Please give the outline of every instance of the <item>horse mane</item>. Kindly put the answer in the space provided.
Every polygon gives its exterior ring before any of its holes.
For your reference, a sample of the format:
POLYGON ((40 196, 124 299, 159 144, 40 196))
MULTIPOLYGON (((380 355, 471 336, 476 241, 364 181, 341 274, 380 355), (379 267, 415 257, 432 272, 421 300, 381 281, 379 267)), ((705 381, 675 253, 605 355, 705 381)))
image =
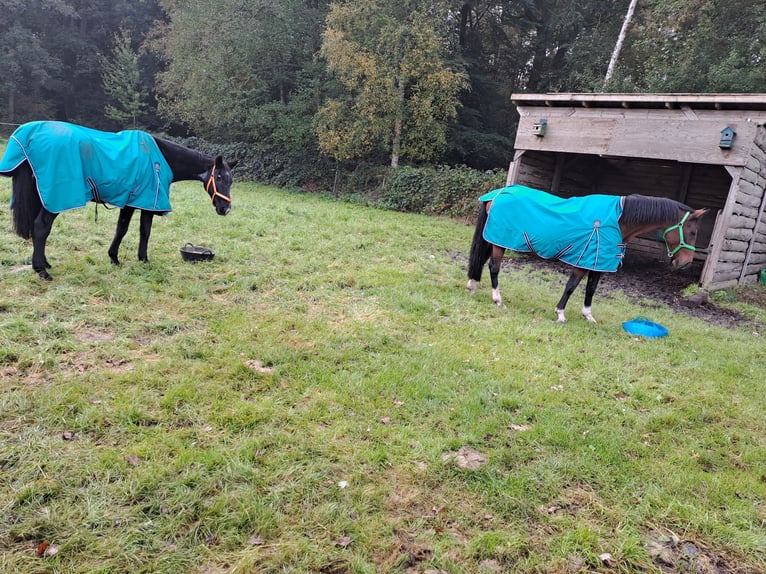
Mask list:
POLYGON ((633 194, 625 197, 622 214, 619 222, 627 225, 653 223, 658 222, 674 222, 678 220, 679 216, 679 210, 694 211, 690 207, 678 201, 669 198, 645 196, 637 194, 633 194))
POLYGON ((173 181, 194 180, 201 180, 200 175, 214 164, 215 158, 208 154, 192 149, 172 141, 155 136, 152 136, 166 160, 170 166, 173 173, 173 181))

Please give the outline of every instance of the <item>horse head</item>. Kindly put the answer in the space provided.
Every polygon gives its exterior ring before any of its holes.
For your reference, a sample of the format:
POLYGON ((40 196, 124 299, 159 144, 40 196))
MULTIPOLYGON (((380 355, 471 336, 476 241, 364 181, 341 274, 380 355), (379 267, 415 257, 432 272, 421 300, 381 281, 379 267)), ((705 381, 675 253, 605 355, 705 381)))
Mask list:
POLYGON ((231 209, 231 200, 230 189, 233 181, 232 170, 237 164, 238 160, 228 163, 220 155, 215 158, 213 165, 210 169, 205 179, 205 189, 211 199, 218 215, 226 216, 231 209))
POLYGON ((699 209, 692 211, 684 211, 683 215, 678 223, 664 230, 662 236, 667 248, 668 256, 672 259, 671 263, 674 268, 678 269, 682 269, 692 263, 696 249, 695 247, 699 228, 699 220, 709 211, 706 209, 699 209))

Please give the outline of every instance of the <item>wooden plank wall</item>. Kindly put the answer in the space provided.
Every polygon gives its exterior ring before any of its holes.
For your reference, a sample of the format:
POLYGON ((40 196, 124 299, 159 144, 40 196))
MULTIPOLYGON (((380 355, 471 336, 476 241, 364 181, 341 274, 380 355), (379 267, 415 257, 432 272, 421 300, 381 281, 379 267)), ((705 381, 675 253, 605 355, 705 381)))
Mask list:
POLYGON ((720 289, 742 283, 751 283, 757 281, 759 270, 766 268, 766 214, 764 210, 766 206, 766 127, 762 123, 758 128, 746 165, 740 169, 739 178, 730 212, 722 228, 720 251, 713 272, 703 282, 704 287, 720 289))

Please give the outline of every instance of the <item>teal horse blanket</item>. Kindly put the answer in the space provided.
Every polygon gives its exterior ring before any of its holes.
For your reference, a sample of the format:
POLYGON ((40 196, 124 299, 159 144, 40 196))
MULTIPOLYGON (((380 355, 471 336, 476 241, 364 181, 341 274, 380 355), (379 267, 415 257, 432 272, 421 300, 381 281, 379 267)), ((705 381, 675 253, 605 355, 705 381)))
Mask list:
POLYGON ((9 139, 5 153, 0 163, 0 173, 7 175, 23 162, 28 161, 36 180, 38 192, 43 205, 49 212, 56 213, 85 206, 89 201, 107 203, 120 208, 127 206, 149 211, 166 212, 171 210, 169 194, 173 173, 152 136, 142 131, 128 130, 117 133, 104 132, 63 122, 53 121, 37 121, 25 124, 16 129, 9 139))
POLYGON ((483 231, 483 238, 490 243, 519 252, 530 252, 546 259, 557 259, 575 267, 594 271, 615 272, 621 264, 625 250, 619 223, 623 207, 623 198, 619 196, 593 195, 582 197, 562 198, 542 191, 519 185, 514 185, 489 192, 479 199, 483 202, 492 201, 487 222, 483 231))

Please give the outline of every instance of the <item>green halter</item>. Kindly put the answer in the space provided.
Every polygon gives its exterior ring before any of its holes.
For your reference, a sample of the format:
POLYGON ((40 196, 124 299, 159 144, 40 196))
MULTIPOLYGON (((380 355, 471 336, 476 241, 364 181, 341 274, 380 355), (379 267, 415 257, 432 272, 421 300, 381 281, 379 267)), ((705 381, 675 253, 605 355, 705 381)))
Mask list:
POLYGON ((696 251, 695 247, 686 243, 684 237, 684 233, 683 226, 690 214, 690 212, 686 212, 680 222, 668 228, 663 232, 662 237, 665 242, 668 254, 668 257, 672 257, 680 250, 684 248, 688 249, 692 251, 696 251), (667 234, 676 229, 678 229, 679 235, 679 243, 677 247, 671 251, 666 238, 667 234))

